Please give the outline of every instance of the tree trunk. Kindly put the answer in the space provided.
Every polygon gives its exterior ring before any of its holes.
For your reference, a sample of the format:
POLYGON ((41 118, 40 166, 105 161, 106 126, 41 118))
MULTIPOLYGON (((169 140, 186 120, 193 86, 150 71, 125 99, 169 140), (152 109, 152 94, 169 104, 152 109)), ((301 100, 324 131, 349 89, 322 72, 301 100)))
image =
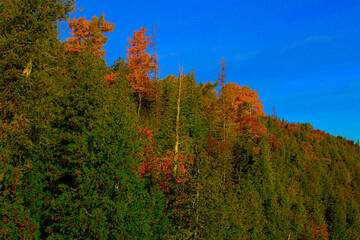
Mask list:
POLYGON ((180 116, 180 112, 181 94, 182 76, 182 72, 179 65, 179 70, 180 74, 179 79, 179 87, 177 103, 177 108, 176 127, 176 141, 174 151, 175 151, 174 155, 174 159, 173 170, 174 175, 176 175, 177 165, 177 161, 179 153, 179 134, 180 116))
POLYGON ((140 92, 139 95, 139 100, 138 113, 138 117, 140 117, 140 113, 141 105, 142 97, 140 92))

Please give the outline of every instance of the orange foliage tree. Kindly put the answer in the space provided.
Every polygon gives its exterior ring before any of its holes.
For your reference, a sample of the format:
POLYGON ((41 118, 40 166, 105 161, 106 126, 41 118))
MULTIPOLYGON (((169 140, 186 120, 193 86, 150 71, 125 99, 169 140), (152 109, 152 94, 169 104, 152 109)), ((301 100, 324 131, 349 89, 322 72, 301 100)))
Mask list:
POLYGON ((222 91, 220 95, 220 100, 225 102, 226 108, 227 108, 227 112, 231 114, 231 118, 236 119, 238 115, 246 115, 256 117, 260 117, 265 115, 265 112, 263 111, 263 107, 256 91, 251 90, 248 86, 240 86, 235 83, 228 83, 224 85, 224 86, 222 91))
POLYGON ((110 84, 110 85, 114 84, 117 77, 118 77, 119 73, 115 72, 113 72, 104 76, 104 80, 110 84))
POLYGON ((66 52, 80 52, 86 49, 102 57, 106 56, 105 55, 105 50, 101 50, 106 43, 109 37, 104 36, 105 33, 112 32, 115 26, 115 25, 105 21, 104 18, 104 13, 98 18, 94 15, 91 21, 86 21, 86 17, 81 17, 78 19, 74 18, 69 21, 69 28, 73 32, 69 33, 75 37, 65 39, 68 41, 66 45, 66 52))
POLYGON ((220 100, 224 101, 226 106, 227 112, 230 114, 230 118, 235 122, 239 123, 241 129, 247 127, 256 139, 261 136, 265 136, 266 130, 265 126, 259 122, 258 118, 265 116, 265 112, 263 111, 263 107, 256 91, 251 90, 248 86, 240 86, 235 83, 228 83, 224 85, 224 86, 222 91, 220 95, 220 100))
POLYGON ((219 98, 224 98, 225 103, 230 107, 233 113, 238 113, 239 109, 241 112, 241 114, 255 116, 259 117, 265 115, 261 101, 258 96, 258 92, 252 90, 247 86, 240 86, 235 83, 228 83, 224 85, 223 92, 219 98))
POLYGON ((132 91, 138 95, 139 99, 138 116, 140 112, 142 97, 150 94, 151 90, 152 82, 149 74, 157 67, 154 62, 154 58, 150 54, 145 52, 147 48, 151 42, 151 35, 147 37, 144 35, 147 31, 143 26, 140 30, 134 31, 132 40, 130 37, 128 39, 130 46, 127 46, 127 61, 128 67, 130 71, 129 78, 132 91))

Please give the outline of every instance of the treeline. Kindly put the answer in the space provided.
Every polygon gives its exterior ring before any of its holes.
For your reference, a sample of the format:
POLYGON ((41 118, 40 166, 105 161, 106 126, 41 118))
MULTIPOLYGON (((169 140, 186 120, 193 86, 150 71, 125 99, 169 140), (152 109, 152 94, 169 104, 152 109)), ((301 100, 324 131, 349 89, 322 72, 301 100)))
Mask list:
POLYGON ((195 72, 175 74, 158 80, 158 66, 156 51, 150 54, 151 37, 144 28, 137 30, 129 41, 127 60, 119 58, 110 68, 105 64, 103 47, 107 39, 103 34, 114 30, 114 25, 104 21, 104 15, 87 20, 83 18, 69 20, 69 27, 73 36, 62 43, 58 38, 57 22, 67 19, 74 8, 74 0, 9 0, 0 2, 0 238, 5 239, 360 239, 360 147, 357 143, 316 130, 309 124, 289 123, 275 116, 266 116, 256 91, 227 81, 225 59, 221 63, 218 82, 202 84, 196 81, 195 72))

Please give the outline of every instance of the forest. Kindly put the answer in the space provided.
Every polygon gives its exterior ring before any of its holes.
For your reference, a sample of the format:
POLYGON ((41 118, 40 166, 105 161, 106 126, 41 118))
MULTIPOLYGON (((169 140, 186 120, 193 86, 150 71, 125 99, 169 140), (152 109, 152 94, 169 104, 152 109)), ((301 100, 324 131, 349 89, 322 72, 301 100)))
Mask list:
POLYGON ((195 77, 195 71, 184 73, 180 65, 178 72, 160 79, 154 34, 140 25, 128 39, 126 59, 120 58, 109 67, 106 63, 104 46, 107 40, 105 33, 111 33, 116 25, 106 21, 104 14, 90 18, 68 18, 75 8, 75 0, 1 0, 0 8, 0 239, 7 239, 355 239, 360 239, 360 143, 316 129, 309 123, 291 123, 273 114, 266 115, 256 91, 226 79, 226 59, 219 59, 218 81, 203 83, 195 77), (72 36, 64 41, 59 40, 59 24, 66 20, 72 36))

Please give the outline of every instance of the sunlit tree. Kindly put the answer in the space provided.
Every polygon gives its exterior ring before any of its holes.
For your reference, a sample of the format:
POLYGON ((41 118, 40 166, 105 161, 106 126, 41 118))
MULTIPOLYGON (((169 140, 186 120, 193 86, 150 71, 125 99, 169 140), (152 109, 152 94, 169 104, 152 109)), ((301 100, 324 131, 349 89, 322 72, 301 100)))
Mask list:
POLYGON ((104 36, 105 33, 112 32, 115 26, 115 25, 105 21, 103 13, 99 18, 94 15, 91 21, 86 21, 86 17, 81 17, 78 19, 74 18, 69 21, 70 34, 74 36, 66 39, 67 41, 66 48, 67 52, 80 52, 86 49, 104 58, 106 51, 101 48, 107 43, 108 37, 104 36))
POLYGON ((138 105, 138 115, 140 115, 140 110, 143 97, 151 94, 152 79, 148 75, 157 67, 154 62, 154 58, 148 53, 145 51, 151 42, 151 36, 144 36, 147 31, 143 26, 140 30, 134 31, 132 40, 130 37, 128 39, 130 46, 127 46, 127 61, 128 67, 130 71, 129 77, 130 83, 132 90, 138 97, 139 104, 138 105))

